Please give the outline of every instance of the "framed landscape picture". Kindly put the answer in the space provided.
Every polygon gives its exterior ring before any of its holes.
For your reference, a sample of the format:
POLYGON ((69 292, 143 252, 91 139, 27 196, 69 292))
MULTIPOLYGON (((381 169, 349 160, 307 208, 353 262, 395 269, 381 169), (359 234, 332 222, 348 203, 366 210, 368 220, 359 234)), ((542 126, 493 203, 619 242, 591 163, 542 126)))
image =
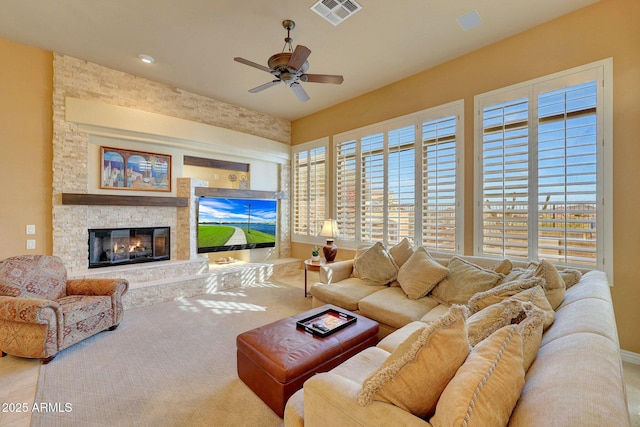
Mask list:
POLYGON ((108 189, 171 192, 171 155, 152 153, 100 146, 101 167, 100 188, 108 189))

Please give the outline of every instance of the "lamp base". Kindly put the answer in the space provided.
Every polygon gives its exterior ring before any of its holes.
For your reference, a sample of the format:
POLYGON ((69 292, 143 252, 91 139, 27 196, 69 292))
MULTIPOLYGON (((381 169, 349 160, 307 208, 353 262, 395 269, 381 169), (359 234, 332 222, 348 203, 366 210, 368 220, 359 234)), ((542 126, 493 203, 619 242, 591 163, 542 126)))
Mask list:
POLYGON ((338 247, 334 244, 333 240, 329 239, 328 239, 326 244, 323 248, 323 250, 324 256, 327 262, 331 262, 334 261, 338 251, 338 247))

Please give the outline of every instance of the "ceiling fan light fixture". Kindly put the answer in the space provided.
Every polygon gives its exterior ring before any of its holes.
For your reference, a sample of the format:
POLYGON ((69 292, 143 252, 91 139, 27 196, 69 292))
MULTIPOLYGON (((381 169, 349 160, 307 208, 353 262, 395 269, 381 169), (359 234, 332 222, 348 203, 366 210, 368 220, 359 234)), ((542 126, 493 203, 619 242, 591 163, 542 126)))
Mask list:
POLYGON ((336 26, 363 8, 363 7, 354 0, 320 0, 311 7, 312 10, 333 25, 336 26))
POLYGON ((151 64, 155 62, 155 58, 152 57, 152 56, 145 54, 141 54, 137 56, 140 60, 142 62, 146 64, 151 64))

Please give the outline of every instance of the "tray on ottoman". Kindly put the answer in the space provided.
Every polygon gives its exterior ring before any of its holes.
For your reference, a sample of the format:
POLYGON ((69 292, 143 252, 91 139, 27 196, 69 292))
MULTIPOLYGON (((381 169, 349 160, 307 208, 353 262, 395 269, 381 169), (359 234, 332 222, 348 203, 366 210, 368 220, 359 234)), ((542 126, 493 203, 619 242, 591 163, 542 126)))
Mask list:
POLYGON ((364 349, 377 344, 378 323, 372 320, 332 305, 325 305, 240 334, 236 339, 237 349, 237 368, 239 378, 248 386, 277 414, 282 418, 287 400, 296 391, 300 389, 305 381, 316 373, 328 371, 364 349), (335 310, 355 319, 352 324, 325 337, 314 335, 297 327, 297 322, 320 314, 328 310, 335 310))

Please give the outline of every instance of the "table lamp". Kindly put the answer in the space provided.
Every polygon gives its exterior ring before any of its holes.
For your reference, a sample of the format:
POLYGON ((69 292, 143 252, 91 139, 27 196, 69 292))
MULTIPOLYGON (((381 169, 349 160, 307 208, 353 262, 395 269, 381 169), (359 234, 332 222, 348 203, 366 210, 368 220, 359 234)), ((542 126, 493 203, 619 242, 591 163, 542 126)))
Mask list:
POLYGON ((327 262, 335 261, 334 260, 337 254, 338 248, 334 243, 334 239, 338 234, 338 225, 336 220, 333 219, 323 220, 323 225, 321 231, 319 235, 327 238, 327 242, 323 249, 324 256, 327 262))

